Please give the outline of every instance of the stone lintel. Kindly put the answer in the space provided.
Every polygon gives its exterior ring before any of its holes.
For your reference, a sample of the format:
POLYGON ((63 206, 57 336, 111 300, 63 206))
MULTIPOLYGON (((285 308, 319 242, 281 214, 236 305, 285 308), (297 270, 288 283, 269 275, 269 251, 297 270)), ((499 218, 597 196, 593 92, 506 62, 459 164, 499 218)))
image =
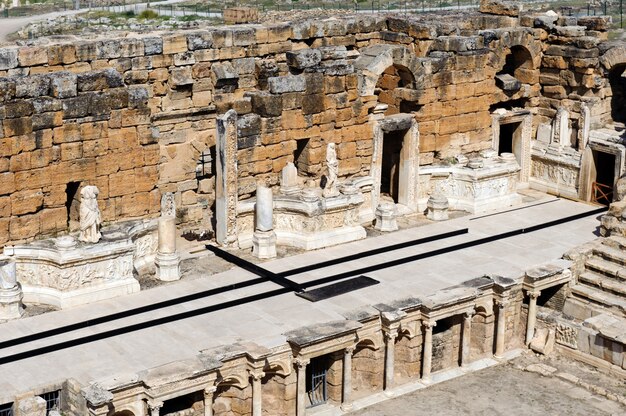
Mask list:
POLYGON ((333 321, 325 323, 317 324, 290 331, 284 334, 291 345, 301 348, 346 334, 357 332, 355 331, 363 326, 361 323, 349 320, 342 320, 340 321, 333 321))
POLYGON ((108 390, 98 383, 93 383, 86 387, 81 390, 81 393, 90 406, 95 407, 99 407, 112 402, 113 400, 113 394, 108 390))
POLYGON ((552 262, 543 264, 529 269, 525 272, 524 283, 532 288, 541 288, 537 286, 545 286, 545 284, 555 281, 559 281, 563 278, 567 280, 571 277, 571 273, 565 273, 573 263, 570 261, 560 259, 552 262))
POLYGON ((365 307, 347 312, 343 314, 346 319, 359 322, 365 322, 373 320, 377 320, 380 315, 379 309, 378 311, 375 306, 373 307, 365 306, 365 307))

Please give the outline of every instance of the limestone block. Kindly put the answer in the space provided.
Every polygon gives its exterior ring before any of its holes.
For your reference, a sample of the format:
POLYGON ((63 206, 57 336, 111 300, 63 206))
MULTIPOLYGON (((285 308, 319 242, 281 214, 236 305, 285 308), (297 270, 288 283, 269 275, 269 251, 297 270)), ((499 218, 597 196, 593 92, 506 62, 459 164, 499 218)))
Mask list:
POLYGON ((72 44, 62 44, 60 45, 50 45, 48 48, 48 65, 71 64, 76 62, 76 47, 72 44))
POLYGON ((121 45, 121 41, 116 39, 105 40, 96 42, 96 56, 100 59, 112 59, 121 57, 121 52, 122 50, 121 45))
POLYGON ((0 70, 5 70, 17 67, 18 65, 18 48, 0 48, 0 70))
POLYGON ((241 58, 233 60, 233 66, 239 75, 251 75, 255 74, 256 67, 254 58, 250 57, 251 58, 241 58))
POLYGON ((563 56, 573 58, 597 58, 599 55, 599 51, 597 48, 589 49, 581 49, 574 46, 562 45, 551 45, 546 49, 545 54, 548 55, 563 56))
POLYGON ((260 134, 261 130, 261 118, 258 114, 250 113, 238 117, 237 122, 237 133, 239 138, 252 136, 260 134))
POLYGON ((49 95, 50 85, 50 78, 46 75, 33 75, 35 76, 24 77, 21 81, 16 84, 16 98, 32 98, 41 96, 45 96, 49 95))
POLYGON ((556 26, 555 31, 559 36, 572 37, 584 36, 586 27, 582 26, 556 26))
POLYGON ((291 67, 299 69, 302 69, 314 67, 320 63, 322 59, 322 52, 318 49, 304 49, 296 51, 290 51, 286 53, 287 64, 291 67))
POLYGON ((517 91, 522 87, 521 82, 516 79, 516 78, 509 74, 499 74, 495 76, 496 81, 496 85, 505 91, 512 92, 517 91))
POLYGON ((211 32, 203 32, 199 33, 194 33, 187 35, 187 48, 191 51, 202 49, 210 49, 213 45, 213 38, 211 32))
POLYGON ((483 13, 506 16, 517 17, 522 9, 522 5, 520 4, 506 1, 496 0, 481 0, 479 10, 482 14, 483 13))
POLYGON ((21 66, 25 67, 46 64, 48 63, 48 53, 47 48, 34 46, 32 47, 23 47, 19 49, 18 59, 21 66))
POLYGON ((555 331, 552 329, 542 328, 538 328, 535 333, 535 335, 531 341, 529 347, 534 351, 544 355, 549 355, 554 350, 555 340, 555 331))
POLYGON ((177 86, 188 85, 193 84, 192 70, 191 67, 183 67, 181 68, 175 68, 171 70, 170 75, 170 84, 173 86, 177 86))
POLYGON ((221 81, 235 79, 239 78, 239 74, 230 62, 225 62, 223 63, 217 63, 213 64, 212 69, 215 75, 216 81, 221 81))
POLYGON ((249 92, 245 95, 251 99, 252 112, 264 117, 276 117, 282 115, 282 96, 278 95, 274 95, 261 91, 256 92, 249 92))
POLYGON ((612 16, 582 16, 577 18, 577 24, 585 27, 589 30, 596 31, 605 31, 609 30, 612 23, 612 16))
POLYGON ((550 11, 541 15, 535 16, 533 22, 533 26, 537 28, 542 28, 550 30, 554 28, 558 17, 556 13, 550 11))
POLYGON ((153 55, 159 55, 163 53, 163 39, 160 37, 147 37, 143 38, 144 46, 144 53, 146 56, 153 55))
POLYGON ((73 73, 69 72, 55 72, 50 74, 51 94, 53 97, 60 98, 65 98, 72 97, 76 96, 77 92, 77 75, 73 73))
POLYGON ((98 383, 94 383, 81 390, 82 395, 88 403, 95 407, 98 407, 106 404, 112 402, 113 398, 113 394, 98 383))
POLYGON ((120 73, 114 69, 110 68, 93 71, 77 74, 77 90, 81 92, 88 91, 97 91, 112 88, 116 88, 124 86, 124 82, 120 73))
POLYGON ((306 87, 306 83, 305 78, 301 75, 286 75, 288 76, 276 77, 272 77, 268 78, 268 84, 270 92, 274 94, 278 94, 290 92, 298 92, 305 91, 306 87))
POLYGON ((46 407, 46 401, 42 398, 38 396, 32 397, 20 400, 17 404, 16 412, 16 416, 47 416, 46 407))

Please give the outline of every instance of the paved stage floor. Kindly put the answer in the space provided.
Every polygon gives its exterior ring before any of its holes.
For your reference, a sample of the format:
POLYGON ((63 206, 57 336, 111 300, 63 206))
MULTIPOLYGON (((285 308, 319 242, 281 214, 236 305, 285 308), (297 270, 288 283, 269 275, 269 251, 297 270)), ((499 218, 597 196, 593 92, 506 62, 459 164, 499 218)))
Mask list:
MULTIPOLYGON (((314 303, 288 293, 257 300, 122 334, 6 363, 0 365, 0 403, 25 389, 73 378, 82 383, 122 374, 127 378, 140 371, 170 362, 192 357, 203 350, 240 341, 253 342, 270 348, 285 343, 283 333, 300 327, 344 318, 345 313, 383 302, 389 302, 409 297, 423 297, 439 290, 485 274, 516 276, 532 266, 558 258, 569 249, 597 237, 598 218, 597 214, 549 228, 395 266, 368 272, 367 276, 379 280, 380 284, 314 303)), ((398 243, 468 227, 469 233, 289 276, 293 281, 301 283, 457 244, 594 210, 597 206, 546 196, 529 205, 507 209, 503 212, 461 217, 453 220, 408 229, 339 246, 262 263, 262 267, 276 273, 398 243)), ((214 288, 218 288, 260 277, 236 267, 228 271, 210 276, 184 280, 123 297, 62 311, 53 312, 0 325, 0 342, 77 322, 214 288)), ((266 281, 260 283, 156 310, 7 348, 0 349, 0 359, 14 354, 127 326, 149 322, 155 319, 281 289, 279 285, 266 281)))

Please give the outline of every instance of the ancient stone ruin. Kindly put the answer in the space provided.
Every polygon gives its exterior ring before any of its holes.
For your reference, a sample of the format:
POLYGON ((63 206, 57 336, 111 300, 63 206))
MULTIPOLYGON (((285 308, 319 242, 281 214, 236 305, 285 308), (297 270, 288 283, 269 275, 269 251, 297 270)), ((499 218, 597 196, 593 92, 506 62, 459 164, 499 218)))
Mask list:
MULTIPOLYGON (((626 376, 626 254, 625 173, 626 43, 608 41, 610 16, 575 17, 521 10, 518 4, 484 0, 479 10, 433 15, 365 14, 268 24, 243 24, 201 30, 142 33, 110 38, 51 37, 0 49, 0 322, 0 374, 19 374, 12 385, 0 384, 0 403, 25 416, 43 416, 53 408, 67 415, 307 415, 321 403, 337 414, 360 409, 368 403, 441 381, 447 370, 470 371, 502 362, 529 348, 542 354, 559 353, 626 376), (412 261, 443 254, 475 246, 598 215, 597 206, 565 201, 572 199, 611 207, 601 220, 601 237, 581 246, 573 232, 552 237, 565 248, 546 263, 528 262, 521 271, 512 267, 521 245, 510 249, 497 274, 486 269, 448 285, 452 272, 445 263, 430 268, 394 269, 412 261), (526 209, 538 216, 548 203, 563 204, 550 220, 518 225, 513 213, 508 221, 480 222, 492 215, 526 209), (45 353, 62 363, 73 353, 82 361, 23 383, 17 365, 37 371, 45 353), (402 255, 385 252, 467 234, 472 238, 402 255), (212 277, 197 253, 211 259, 210 266, 226 260, 237 267, 212 277), (431 276, 432 292, 412 290, 409 285, 439 271, 443 280, 431 276), (363 261, 319 278, 313 271, 356 259, 363 261), (24 319, 24 313, 42 305, 60 310, 24 319), (371 275, 381 263, 389 269, 391 283, 371 275), (208 313, 196 338, 189 320, 208 313), (98 361, 80 349, 91 343, 101 349, 98 361), (323 374, 323 390, 316 390, 311 380, 323 374), (24 332, 29 322, 37 322, 37 334, 24 332), (323 283, 337 283, 330 291, 313 289, 323 283), (180 304, 205 301, 195 309, 180 304), (125 355, 134 342, 136 357, 125 355), (339 254, 323 257, 333 246, 339 254), (479 222, 483 234, 471 234, 479 222), (286 296, 275 302, 263 296, 286 296), (157 287, 143 292, 147 281, 157 287), (194 343, 210 338, 201 348, 194 343)), ((468 258, 467 270, 483 265, 468 258)), ((552 247, 533 247, 538 255, 552 247)))

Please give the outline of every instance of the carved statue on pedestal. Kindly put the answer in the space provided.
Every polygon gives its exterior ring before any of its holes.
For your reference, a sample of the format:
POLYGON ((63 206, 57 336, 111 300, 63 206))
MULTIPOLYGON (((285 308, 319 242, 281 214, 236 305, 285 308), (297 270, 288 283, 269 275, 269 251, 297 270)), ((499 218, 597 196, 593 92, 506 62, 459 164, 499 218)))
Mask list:
POLYGON ((85 186, 81 191, 80 218, 80 234, 78 239, 81 241, 91 243, 97 243, 101 237, 100 229, 101 221, 101 216, 97 201, 97 197, 99 193, 98 187, 93 186, 85 186))
POLYGON ((328 173, 326 184, 324 188, 323 195, 325 197, 330 197, 335 196, 339 194, 337 187, 338 165, 335 143, 329 143, 327 146, 326 157, 326 161, 327 165, 328 173))

